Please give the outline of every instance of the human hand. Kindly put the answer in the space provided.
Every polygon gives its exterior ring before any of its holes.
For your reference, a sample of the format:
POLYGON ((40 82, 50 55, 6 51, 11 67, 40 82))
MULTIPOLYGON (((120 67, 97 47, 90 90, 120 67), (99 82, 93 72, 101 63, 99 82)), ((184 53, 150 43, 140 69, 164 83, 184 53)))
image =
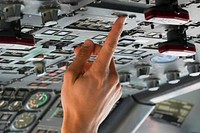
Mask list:
POLYGON ((121 97, 122 91, 119 81, 118 75, 115 66, 114 61, 112 58, 123 28, 124 22, 126 17, 119 17, 116 21, 105 42, 103 47, 96 45, 90 40, 85 41, 83 45, 75 50, 75 52, 77 55, 75 59, 69 67, 64 75, 64 80, 62 88, 61 97, 64 114, 62 129, 62 133, 96 133, 99 126, 109 113, 114 105, 119 99, 121 97), (92 63, 88 63, 88 59, 89 59, 91 55, 97 55, 97 59, 92 63))

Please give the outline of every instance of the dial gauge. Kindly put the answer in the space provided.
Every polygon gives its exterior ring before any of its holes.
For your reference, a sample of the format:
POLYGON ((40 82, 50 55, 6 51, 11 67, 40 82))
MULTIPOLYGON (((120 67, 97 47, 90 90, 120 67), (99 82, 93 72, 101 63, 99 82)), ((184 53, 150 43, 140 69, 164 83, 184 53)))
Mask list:
POLYGON ((32 95, 27 104, 27 107, 30 109, 37 109, 41 107, 46 104, 49 100, 50 96, 48 93, 43 92, 39 92, 37 93, 33 95, 32 95))
POLYGON ((22 102, 20 101, 14 101, 10 103, 8 109, 12 111, 20 110, 22 107, 22 102))
POLYGON ((2 109, 6 107, 8 103, 8 101, 2 100, 0 100, 0 109, 2 109))
POLYGON ((13 124, 14 128, 18 129, 22 129, 26 128, 32 124, 36 118, 36 115, 32 113, 24 112, 26 113, 23 113, 17 116, 14 121, 13 124))

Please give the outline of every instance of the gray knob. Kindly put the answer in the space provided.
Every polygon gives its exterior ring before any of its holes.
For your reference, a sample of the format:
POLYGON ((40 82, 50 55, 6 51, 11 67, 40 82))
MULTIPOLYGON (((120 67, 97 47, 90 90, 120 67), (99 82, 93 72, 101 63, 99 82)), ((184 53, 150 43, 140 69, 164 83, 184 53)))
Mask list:
POLYGON ((190 76, 194 76, 192 77, 199 76, 200 74, 200 64, 198 63, 189 63, 191 64, 187 64, 187 68, 190 76))
POLYGON ((6 22, 10 22, 15 21, 21 19, 21 11, 22 5, 20 4, 8 4, 10 5, 6 5, 3 9, 4 17, 6 18, 4 18, 6 22))
POLYGON ((45 27, 46 26, 52 26, 58 24, 57 19, 58 21, 58 15, 59 9, 45 9, 47 10, 43 10, 41 13, 42 17, 42 21, 45 27))
POLYGON ((157 91, 159 88, 159 79, 154 78, 150 78, 145 80, 147 85, 147 89, 150 91, 157 91))
POLYGON ((140 79, 148 78, 150 74, 150 65, 149 65, 143 64, 145 65, 140 65, 136 67, 137 71, 137 77, 140 79))
POLYGON ((178 71, 170 71, 166 73, 166 76, 169 84, 175 84, 179 82, 180 80, 180 75, 178 71))

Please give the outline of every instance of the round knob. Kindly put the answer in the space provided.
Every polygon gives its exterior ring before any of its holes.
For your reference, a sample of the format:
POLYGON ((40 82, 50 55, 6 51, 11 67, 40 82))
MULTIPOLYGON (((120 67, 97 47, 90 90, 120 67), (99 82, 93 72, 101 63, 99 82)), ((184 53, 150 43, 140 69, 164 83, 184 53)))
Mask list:
POLYGON ((148 90, 151 91, 157 91, 159 88, 159 80, 155 78, 151 78, 153 79, 147 79, 145 80, 147 85, 148 90))
POLYGON ((140 79, 148 78, 150 74, 150 65, 145 65, 147 64, 143 65, 140 65, 136 67, 137 71, 137 77, 140 79))
POLYGON ((188 68, 189 75, 194 77, 195 76, 199 76, 200 74, 200 64, 198 63, 191 63, 187 65, 187 70, 188 68))
POLYGON ((180 80, 180 75, 178 71, 171 71, 169 72, 166 73, 167 80, 168 78, 168 83, 171 84, 175 84, 179 82, 180 80))
POLYGON ((52 26, 58 24, 57 19, 58 21, 58 11, 60 10, 56 9, 45 9, 47 10, 43 10, 41 13, 42 17, 42 21, 45 27, 46 26, 52 26))

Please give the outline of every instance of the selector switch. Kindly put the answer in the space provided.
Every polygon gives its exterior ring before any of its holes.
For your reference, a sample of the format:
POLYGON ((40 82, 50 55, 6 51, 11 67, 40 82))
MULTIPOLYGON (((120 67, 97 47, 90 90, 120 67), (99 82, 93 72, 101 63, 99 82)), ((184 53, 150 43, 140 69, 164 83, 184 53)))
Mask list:
POLYGON ((179 71, 170 71, 166 73, 166 76, 169 84, 175 84, 179 82, 180 80, 180 76, 179 71))
POLYGON ((200 74, 200 64, 198 63, 188 63, 187 65, 187 69, 189 73, 189 76, 196 77, 194 76, 199 76, 200 74))
POLYGON ((150 65, 146 64, 142 64, 137 66, 136 65, 137 73, 137 77, 140 79, 148 78, 150 74, 150 65))
POLYGON ((147 89, 150 91, 157 91, 159 88, 159 79, 155 78, 147 78, 149 79, 145 79, 146 85, 147 85, 147 89))

